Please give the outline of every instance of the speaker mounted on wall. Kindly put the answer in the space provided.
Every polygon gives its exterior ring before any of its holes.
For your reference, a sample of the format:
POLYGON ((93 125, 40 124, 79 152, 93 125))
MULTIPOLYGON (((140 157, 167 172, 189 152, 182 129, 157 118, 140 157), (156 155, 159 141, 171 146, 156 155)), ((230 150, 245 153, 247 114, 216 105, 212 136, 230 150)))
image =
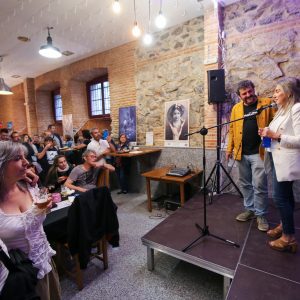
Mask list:
POLYGON ((225 102, 226 97, 225 88, 225 76, 224 69, 219 69, 215 70, 209 70, 207 71, 208 79, 208 103, 211 104, 221 103, 225 102))

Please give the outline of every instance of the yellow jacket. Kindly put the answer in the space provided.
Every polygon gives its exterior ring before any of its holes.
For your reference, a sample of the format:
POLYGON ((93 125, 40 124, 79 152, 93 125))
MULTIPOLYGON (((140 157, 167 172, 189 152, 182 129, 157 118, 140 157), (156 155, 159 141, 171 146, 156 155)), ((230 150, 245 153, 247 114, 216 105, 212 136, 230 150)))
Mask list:
MULTIPOLYGON (((239 120, 230 124, 229 131, 229 139, 227 147, 227 153, 233 153, 236 160, 241 160, 242 152, 242 142, 243 124, 243 120, 239 120)), ((274 109, 269 108, 264 110, 256 116, 258 128, 263 128, 268 126, 273 117, 275 113, 274 109)), ((230 121, 231 121, 244 117, 244 108, 243 101, 241 101, 234 105, 232 109, 230 121)), ((271 98, 258 98, 257 109, 264 106, 271 104, 271 98)), ((260 146, 259 151, 262 160, 264 156, 264 148, 260 146)))

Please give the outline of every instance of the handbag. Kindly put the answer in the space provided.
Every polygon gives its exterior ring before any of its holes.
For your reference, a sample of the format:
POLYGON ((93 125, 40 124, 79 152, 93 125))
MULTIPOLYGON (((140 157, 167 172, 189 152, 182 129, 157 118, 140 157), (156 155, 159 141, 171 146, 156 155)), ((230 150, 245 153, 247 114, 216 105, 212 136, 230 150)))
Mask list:
POLYGON ((24 252, 19 249, 13 249, 9 251, 9 257, 5 252, 0 245, 0 259, 9 272, 8 276, 6 280, 0 295, 0 300, 40 300, 40 297, 37 295, 35 290, 38 279, 37 277, 38 269, 33 266, 32 261, 28 259, 24 252))

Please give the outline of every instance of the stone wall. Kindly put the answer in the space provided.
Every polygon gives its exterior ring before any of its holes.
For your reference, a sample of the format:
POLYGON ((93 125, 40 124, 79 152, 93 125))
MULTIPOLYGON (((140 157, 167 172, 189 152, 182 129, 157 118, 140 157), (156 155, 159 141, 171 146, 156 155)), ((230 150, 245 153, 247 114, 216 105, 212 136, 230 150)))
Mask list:
POLYGON ((228 90, 235 89, 234 84, 243 79, 250 79, 255 83, 258 92, 262 95, 272 95, 275 85, 276 80, 285 76, 289 76, 300 77, 300 1, 266 0, 243 0, 225 8, 224 13, 224 29, 226 37, 226 53, 225 58, 226 80, 228 90))
MULTIPOLYGON (((249 79, 253 81, 256 87, 256 93, 265 96, 272 96, 277 80, 285 76, 300 77, 300 1, 286 0, 243 0, 229 6, 224 9, 225 54, 226 90, 231 94, 230 101, 223 105, 223 121, 228 120, 231 111, 231 107, 239 100, 235 93, 236 85, 240 80, 249 79)), ((227 132, 226 128, 223 129, 222 139, 225 145, 227 132)), ((238 177, 238 171, 234 169, 232 175, 235 181, 238 177)), ((225 166, 226 164, 223 152, 222 161, 225 166)), ((297 187, 299 190, 300 184, 296 184, 297 187)))
MULTIPOLYGON (((148 131, 154 131, 154 145, 159 146, 163 146, 164 136, 164 103, 169 101, 190 99, 190 108, 189 125, 190 131, 197 130, 203 121, 204 91, 203 38, 204 33, 203 22, 203 17, 198 17, 178 26, 176 26, 155 34, 154 38, 155 42, 153 46, 148 48, 142 45, 136 48, 136 61, 137 65, 136 76, 137 118, 138 130, 138 141, 141 145, 145 143, 145 133, 148 131)), ((190 146, 199 145, 199 139, 194 139, 190 142, 190 146)))

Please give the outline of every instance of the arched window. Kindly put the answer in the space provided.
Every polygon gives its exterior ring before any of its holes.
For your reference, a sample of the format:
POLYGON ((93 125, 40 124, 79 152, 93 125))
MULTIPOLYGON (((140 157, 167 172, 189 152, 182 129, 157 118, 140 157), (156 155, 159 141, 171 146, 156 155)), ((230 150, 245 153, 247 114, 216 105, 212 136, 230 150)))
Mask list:
POLYGON ((88 99, 89 113, 90 117, 110 117, 110 93, 108 77, 107 75, 106 75, 99 78, 97 78, 87 83, 87 95, 88 99))
POLYGON ((57 121, 62 121, 63 112, 62 105, 62 99, 59 88, 58 90, 53 91, 52 96, 53 100, 54 114, 54 120, 57 121))

